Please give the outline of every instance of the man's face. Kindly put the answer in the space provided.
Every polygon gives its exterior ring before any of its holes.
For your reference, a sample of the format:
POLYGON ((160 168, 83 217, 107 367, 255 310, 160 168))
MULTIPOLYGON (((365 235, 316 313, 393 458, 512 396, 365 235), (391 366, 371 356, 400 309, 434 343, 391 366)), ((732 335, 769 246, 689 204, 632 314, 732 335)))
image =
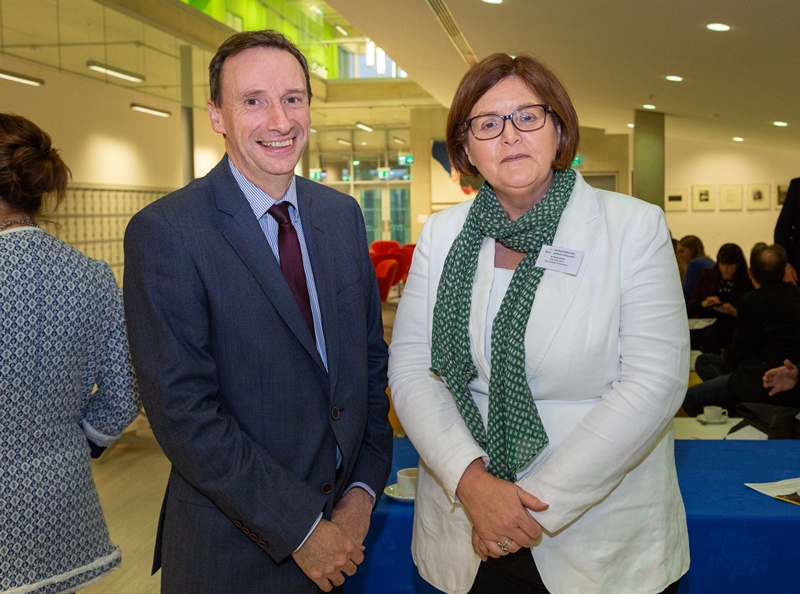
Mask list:
POLYGON ((234 165, 253 183, 277 200, 281 198, 288 188, 295 168, 301 157, 308 141, 310 122, 310 105, 305 78, 301 65, 293 55, 280 49, 259 47, 245 50, 227 59, 222 70, 222 103, 219 107, 208 101, 208 109, 214 131, 225 135, 226 150, 234 165))

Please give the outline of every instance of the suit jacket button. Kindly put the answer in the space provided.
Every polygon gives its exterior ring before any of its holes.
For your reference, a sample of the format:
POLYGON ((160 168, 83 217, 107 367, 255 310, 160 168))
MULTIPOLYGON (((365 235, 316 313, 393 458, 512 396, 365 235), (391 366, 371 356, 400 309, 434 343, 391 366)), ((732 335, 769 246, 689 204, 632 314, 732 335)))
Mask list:
POLYGON ((338 420, 338 419, 340 415, 340 411, 337 407, 333 407, 331 410, 331 416, 333 420, 338 420))
POLYGON ((257 543, 257 545, 261 548, 265 550, 267 547, 267 545, 265 541, 259 540, 257 543))
POLYGON ((321 492, 326 495, 331 493, 333 490, 333 484, 329 482, 325 482, 322 486, 321 488, 321 492))

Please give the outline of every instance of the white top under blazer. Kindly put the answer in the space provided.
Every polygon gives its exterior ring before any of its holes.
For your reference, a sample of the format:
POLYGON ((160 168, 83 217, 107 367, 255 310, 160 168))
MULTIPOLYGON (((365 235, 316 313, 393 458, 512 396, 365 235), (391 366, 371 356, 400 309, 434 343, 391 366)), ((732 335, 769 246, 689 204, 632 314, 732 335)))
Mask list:
MULTIPOLYGON (((689 371, 689 344, 684 301, 670 236, 661 209, 634 198, 590 187, 579 174, 555 235, 553 245, 584 253, 576 276, 547 269, 539 285, 525 335, 526 375, 551 443, 518 480, 518 485, 550 505, 545 512, 532 512, 544 533, 532 552, 544 583, 552 594, 652 594, 660 592, 689 570, 689 549, 685 513, 675 470, 672 419, 684 399, 689 371)), ((454 492, 467 465, 488 454, 477 444, 459 413, 451 392, 429 371, 433 308, 445 259, 466 218, 471 200, 431 216, 422 231, 395 321, 390 351, 389 380, 393 402, 400 421, 421 457, 416 497, 412 552, 421 575, 435 587, 454 594, 468 592, 481 562, 471 547, 471 525, 454 492)), ((484 239, 473 286, 470 326, 471 351, 480 376, 469 385, 475 397, 487 393, 491 365, 485 354, 487 314, 494 276, 495 240, 484 239)))

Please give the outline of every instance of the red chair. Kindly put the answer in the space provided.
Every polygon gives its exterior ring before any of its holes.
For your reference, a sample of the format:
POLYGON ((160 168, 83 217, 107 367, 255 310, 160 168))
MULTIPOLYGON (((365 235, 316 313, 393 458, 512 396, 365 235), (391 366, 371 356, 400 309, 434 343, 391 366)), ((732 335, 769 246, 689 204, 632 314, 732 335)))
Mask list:
POLYGON ((398 267, 398 261, 393 258, 387 258, 376 265, 376 274, 381 302, 386 302, 390 291, 394 283, 398 267))
MULTIPOLYGON (((413 255, 416 245, 417 244, 408 244, 401 246, 400 251, 404 252, 407 256, 408 262, 408 269, 410 269, 411 264, 413 260, 413 255)), ((408 271, 407 269, 405 276, 402 280, 405 282, 408 276, 408 271)))
POLYGON ((375 240, 370 245, 370 249, 378 253, 385 253, 400 247, 399 242, 391 240, 375 240))
POLYGON ((395 257, 398 261, 399 265, 395 281, 395 284, 406 281, 411 263, 411 255, 406 251, 401 248, 398 248, 387 253, 387 255, 395 257))
POLYGON ((378 265, 382 262, 386 260, 397 260, 397 257, 388 253, 376 253, 369 255, 374 267, 377 269, 378 265))

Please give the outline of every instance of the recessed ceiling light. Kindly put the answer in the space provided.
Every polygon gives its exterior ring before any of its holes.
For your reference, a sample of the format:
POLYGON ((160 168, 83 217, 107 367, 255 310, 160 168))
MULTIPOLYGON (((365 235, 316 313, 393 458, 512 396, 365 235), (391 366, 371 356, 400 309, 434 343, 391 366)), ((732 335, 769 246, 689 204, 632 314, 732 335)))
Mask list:
POLYGON ((344 36, 348 36, 348 32, 342 27, 340 25, 336 25, 335 28, 338 32, 344 36))
POLYGON ((651 104, 646 104, 642 105, 643 108, 649 110, 655 110, 656 108, 656 106, 651 104))
POLYGON ((32 86, 41 86, 45 83, 42 79, 35 78, 20 74, 4 70, 0 70, 0 78, 11 81, 32 86))
POLYGON ((679 82, 683 81, 683 77, 672 75, 668 75, 670 76, 666 76, 666 80, 674 82, 679 82))
POLYGON ((724 32, 729 31, 731 27, 728 25, 720 23, 711 23, 706 26, 709 30, 717 32, 724 32))
POLYGON ((634 128, 634 124, 632 123, 628 123, 627 126, 629 128, 634 128))
POLYGON ((367 142, 363 141, 359 144, 361 144, 361 146, 363 146, 367 145, 367 142))
POLYGON ((398 143, 396 144, 403 145, 407 143, 402 139, 398 137, 393 137, 393 142, 398 143))
POLYGON ((355 126, 367 132, 373 132, 373 128, 364 124, 360 122, 356 122, 355 126))
POLYGON ((315 128, 311 128, 309 129, 311 133, 317 133, 317 130, 315 128))
POLYGON ((122 68, 112 67, 107 65, 93 60, 86 61, 86 66, 91 70, 128 81, 140 83, 145 81, 144 75, 142 75, 121 69, 122 68))
POLYGON ((732 140, 736 142, 743 142, 744 140, 744 138, 740 137, 733 137, 732 140))
POLYGON ((352 143, 349 141, 341 138, 337 138, 336 141, 338 143, 347 146, 352 146, 352 143))
POLYGON ((155 108, 149 107, 139 104, 135 103, 131 103, 130 107, 132 110, 147 114, 165 118, 171 116, 171 112, 155 108))
POLYGON ((352 162, 353 166, 357 166, 361 164, 362 163, 358 160, 355 160, 352 162))
POLYGON ((502 0, 483 0, 483 2, 491 4, 500 4, 504 1, 502 0))
POLYGON ((789 123, 780 121, 774 121, 773 124, 774 126, 779 127, 787 127, 789 123))

